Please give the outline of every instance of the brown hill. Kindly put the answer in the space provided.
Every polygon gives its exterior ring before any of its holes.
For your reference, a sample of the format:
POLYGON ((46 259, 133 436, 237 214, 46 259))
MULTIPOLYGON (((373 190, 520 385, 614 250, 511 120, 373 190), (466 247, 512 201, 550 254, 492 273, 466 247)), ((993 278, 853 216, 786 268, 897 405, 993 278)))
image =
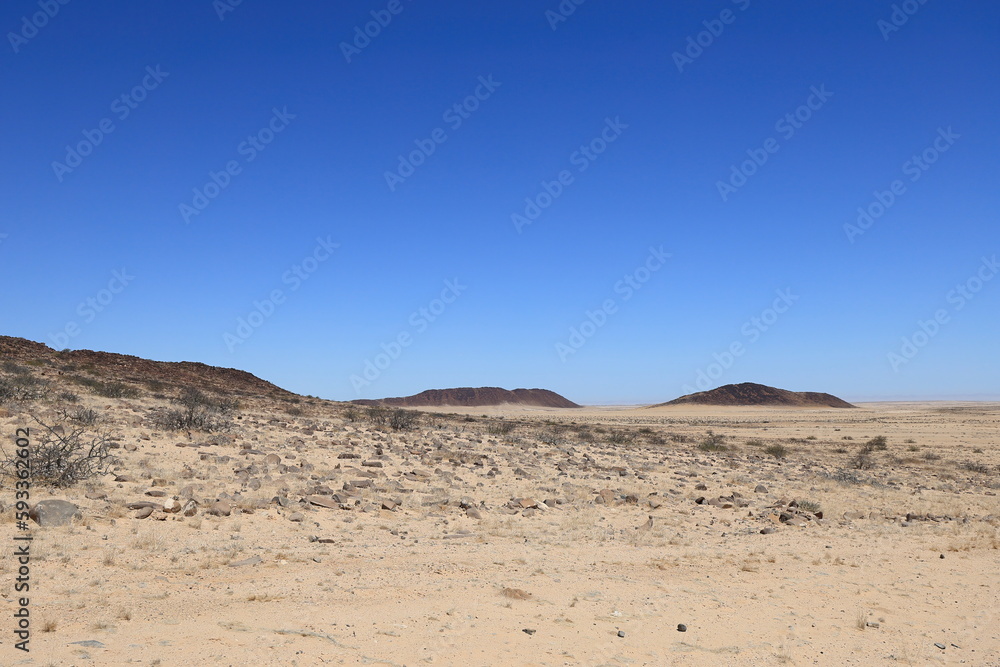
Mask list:
POLYGON ((728 384, 709 391, 693 393, 653 407, 677 405, 749 406, 819 407, 851 408, 856 407, 831 394, 815 392, 794 392, 755 383, 728 384))
POLYGON ((363 405, 381 405, 405 407, 451 406, 477 407, 510 404, 559 408, 579 408, 579 405, 551 391, 543 389, 520 389, 510 390, 494 387, 466 388, 427 390, 412 396, 370 400, 366 399, 351 401, 363 405))
POLYGON ((41 343, 15 337, 0 336, 0 361, 51 369, 57 374, 73 377, 95 376, 101 380, 144 384, 159 382, 176 387, 189 387, 222 393, 262 396, 291 396, 291 393, 247 372, 235 369, 210 366, 199 362, 159 362, 128 355, 87 350, 70 350, 56 351, 41 343))

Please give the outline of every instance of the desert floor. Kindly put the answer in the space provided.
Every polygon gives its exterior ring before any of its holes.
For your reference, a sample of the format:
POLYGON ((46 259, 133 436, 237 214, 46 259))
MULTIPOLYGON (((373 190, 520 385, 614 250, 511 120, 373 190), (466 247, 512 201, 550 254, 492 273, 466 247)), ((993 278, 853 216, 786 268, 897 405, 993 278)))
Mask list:
MULTIPOLYGON (((151 416, 170 402, 152 397, 112 400, 90 396, 80 406, 95 409, 119 446, 115 473, 66 489, 34 488, 33 501, 58 497, 78 504, 83 518, 61 527, 33 527, 31 654, 13 649, 14 557, 0 558, 0 589, 5 609, 0 664, 56 665, 1000 665, 1000 405, 979 403, 865 404, 854 410, 696 408, 462 409, 420 413, 416 427, 397 431, 363 409, 306 398, 292 402, 244 401, 226 431, 213 433, 158 430, 151 416), (888 445, 857 461, 865 442, 882 434, 888 445), (128 505, 140 501, 157 505, 146 519, 128 505)), ((11 442, 15 428, 34 424, 26 412, 0 411, 5 443, 11 442)), ((14 536, 11 481, 1 487, 4 535, 14 536)), ((39 416, 55 420, 50 405, 39 416)))

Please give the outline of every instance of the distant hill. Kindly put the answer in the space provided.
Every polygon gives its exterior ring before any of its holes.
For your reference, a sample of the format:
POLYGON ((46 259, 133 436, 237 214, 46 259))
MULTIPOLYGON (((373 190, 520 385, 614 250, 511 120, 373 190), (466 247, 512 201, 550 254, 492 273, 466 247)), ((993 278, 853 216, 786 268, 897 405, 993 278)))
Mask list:
POLYGON ((826 407, 845 408, 854 408, 855 406, 831 394, 815 392, 794 392, 755 383, 742 383, 725 385, 712 390, 690 394, 652 407, 684 405, 739 406, 826 407))
POLYGON ((173 387, 189 387, 222 393, 261 396, 293 396, 293 394, 247 372, 235 369, 216 367, 197 362, 160 362, 122 354, 84 350, 54 350, 43 344, 18 337, 0 336, 0 361, 40 368, 57 375, 83 377, 95 377, 101 380, 145 384, 154 381, 173 387))
POLYGON ((543 389, 520 389, 510 390, 494 387, 466 388, 427 390, 412 396, 378 399, 373 400, 361 399, 351 402, 364 405, 380 405, 405 407, 454 406, 474 407, 489 406, 509 404, 542 407, 563 408, 579 408, 579 405, 551 391, 543 389))

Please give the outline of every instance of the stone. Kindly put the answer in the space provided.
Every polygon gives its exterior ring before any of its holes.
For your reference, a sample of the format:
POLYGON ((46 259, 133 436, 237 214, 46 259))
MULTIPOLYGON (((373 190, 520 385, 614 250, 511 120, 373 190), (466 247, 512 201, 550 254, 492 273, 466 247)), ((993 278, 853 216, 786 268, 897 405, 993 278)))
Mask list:
POLYGON ((599 495, 602 500, 604 504, 610 505, 614 503, 615 499, 615 493, 611 490, 606 488, 599 491, 599 495))
POLYGON ((174 499, 167 499, 163 504, 163 511, 167 513, 177 513, 181 510, 182 506, 178 500, 174 499))
POLYGON ((167 493, 165 490, 157 488, 152 488, 145 491, 145 495, 153 497, 166 497, 167 493))
POLYGON ((340 503, 332 498, 316 495, 309 495, 306 499, 310 504, 330 509, 335 509, 339 508, 340 503))
POLYGON ((865 513, 858 511, 848 511, 844 513, 843 518, 846 520, 859 520, 865 518, 865 513))
POLYGON ((694 487, 696 491, 697 490, 702 491, 707 490, 708 486, 703 483, 699 483, 694 487))
POLYGON ((281 458, 278 454, 270 453, 265 458, 265 463, 268 465, 277 465, 281 463, 281 458))
POLYGON ((382 468, 384 464, 380 461, 371 460, 362 462, 362 466, 365 467, 382 468))
POLYGON ((755 493, 768 493, 768 491, 767 487, 761 484, 758 484, 755 488, 755 493))
POLYGON ((134 518, 139 519, 144 519, 150 516, 153 512, 153 507, 144 507, 136 511, 134 518))
POLYGON ((259 564, 263 562, 262 558, 259 556, 253 556, 253 557, 230 563, 229 562, 229 567, 238 567, 259 564))
POLYGON ((85 494, 85 498, 92 500, 103 500, 107 499, 107 495, 105 492, 95 491, 93 492, 89 492, 85 494))
POLYGON ((470 507, 466 509, 466 515, 468 518, 480 520, 482 519, 482 515, 478 509, 474 507, 470 507))
POLYGON ((624 638, 626 635, 627 634, 623 631, 619 630, 616 635, 620 638, 624 638))
POLYGON ((531 517, 535 515, 537 511, 533 508, 527 508, 522 511, 522 516, 530 518, 531 517))
POLYGON ((687 626, 683 624, 678 624, 677 629, 678 632, 686 632, 687 630, 687 626))
POLYGON ((294 512, 288 516, 288 519, 293 522, 302 522, 305 517, 303 513, 299 512, 294 512))
POLYGON ((156 503, 145 501, 139 501, 137 502, 131 502, 126 504, 126 508, 131 510, 144 509, 142 508, 162 509, 162 505, 156 503))
POLYGON ((231 504, 228 501, 220 500, 212 504, 207 511, 208 514, 219 516, 230 516, 233 508, 231 504))
POLYGON ((760 534, 769 535, 767 534, 772 534, 776 532, 776 528, 769 526, 760 530, 760 534))
POLYGON ((61 526, 69 524, 76 518, 83 518, 78 506, 67 501, 55 499, 41 500, 33 506, 29 512, 29 517, 40 526, 61 526))
POLYGON ((194 516, 197 512, 198 503, 192 499, 187 501, 184 505, 182 512, 184 516, 189 517, 194 516))
POLYGON ((126 443, 123 447, 125 451, 129 452, 133 452, 137 450, 137 446, 133 443, 126 443))
POLYGON ((532 635, 536 633, 535 629, 524 628, 522 631, 528 635, 532 635))
POLYGON ((381 504, 381 509, 391 511, 395 511, 398 506, 398 504, 391 500, 384 500, 381 504))

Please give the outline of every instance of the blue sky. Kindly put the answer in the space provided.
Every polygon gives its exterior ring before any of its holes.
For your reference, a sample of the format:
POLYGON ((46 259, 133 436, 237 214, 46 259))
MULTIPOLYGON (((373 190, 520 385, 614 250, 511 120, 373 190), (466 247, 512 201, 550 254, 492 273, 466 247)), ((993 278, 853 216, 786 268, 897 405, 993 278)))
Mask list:
POLYGON ((997 130, 1000 6, 981 2, 759 2, 438 2, 266 3, 261 0, 141 4, 15 0, 2 7, 5 147, 0 161, 2 333, 67 346, 242 368, 294 391, 338 400, 399 395, 452 386, 545 387, 585 404, 666 401, 690 390, 749 380, 795 390, 827 391, 849 399, 1000 398, 998 241, 997 130))

